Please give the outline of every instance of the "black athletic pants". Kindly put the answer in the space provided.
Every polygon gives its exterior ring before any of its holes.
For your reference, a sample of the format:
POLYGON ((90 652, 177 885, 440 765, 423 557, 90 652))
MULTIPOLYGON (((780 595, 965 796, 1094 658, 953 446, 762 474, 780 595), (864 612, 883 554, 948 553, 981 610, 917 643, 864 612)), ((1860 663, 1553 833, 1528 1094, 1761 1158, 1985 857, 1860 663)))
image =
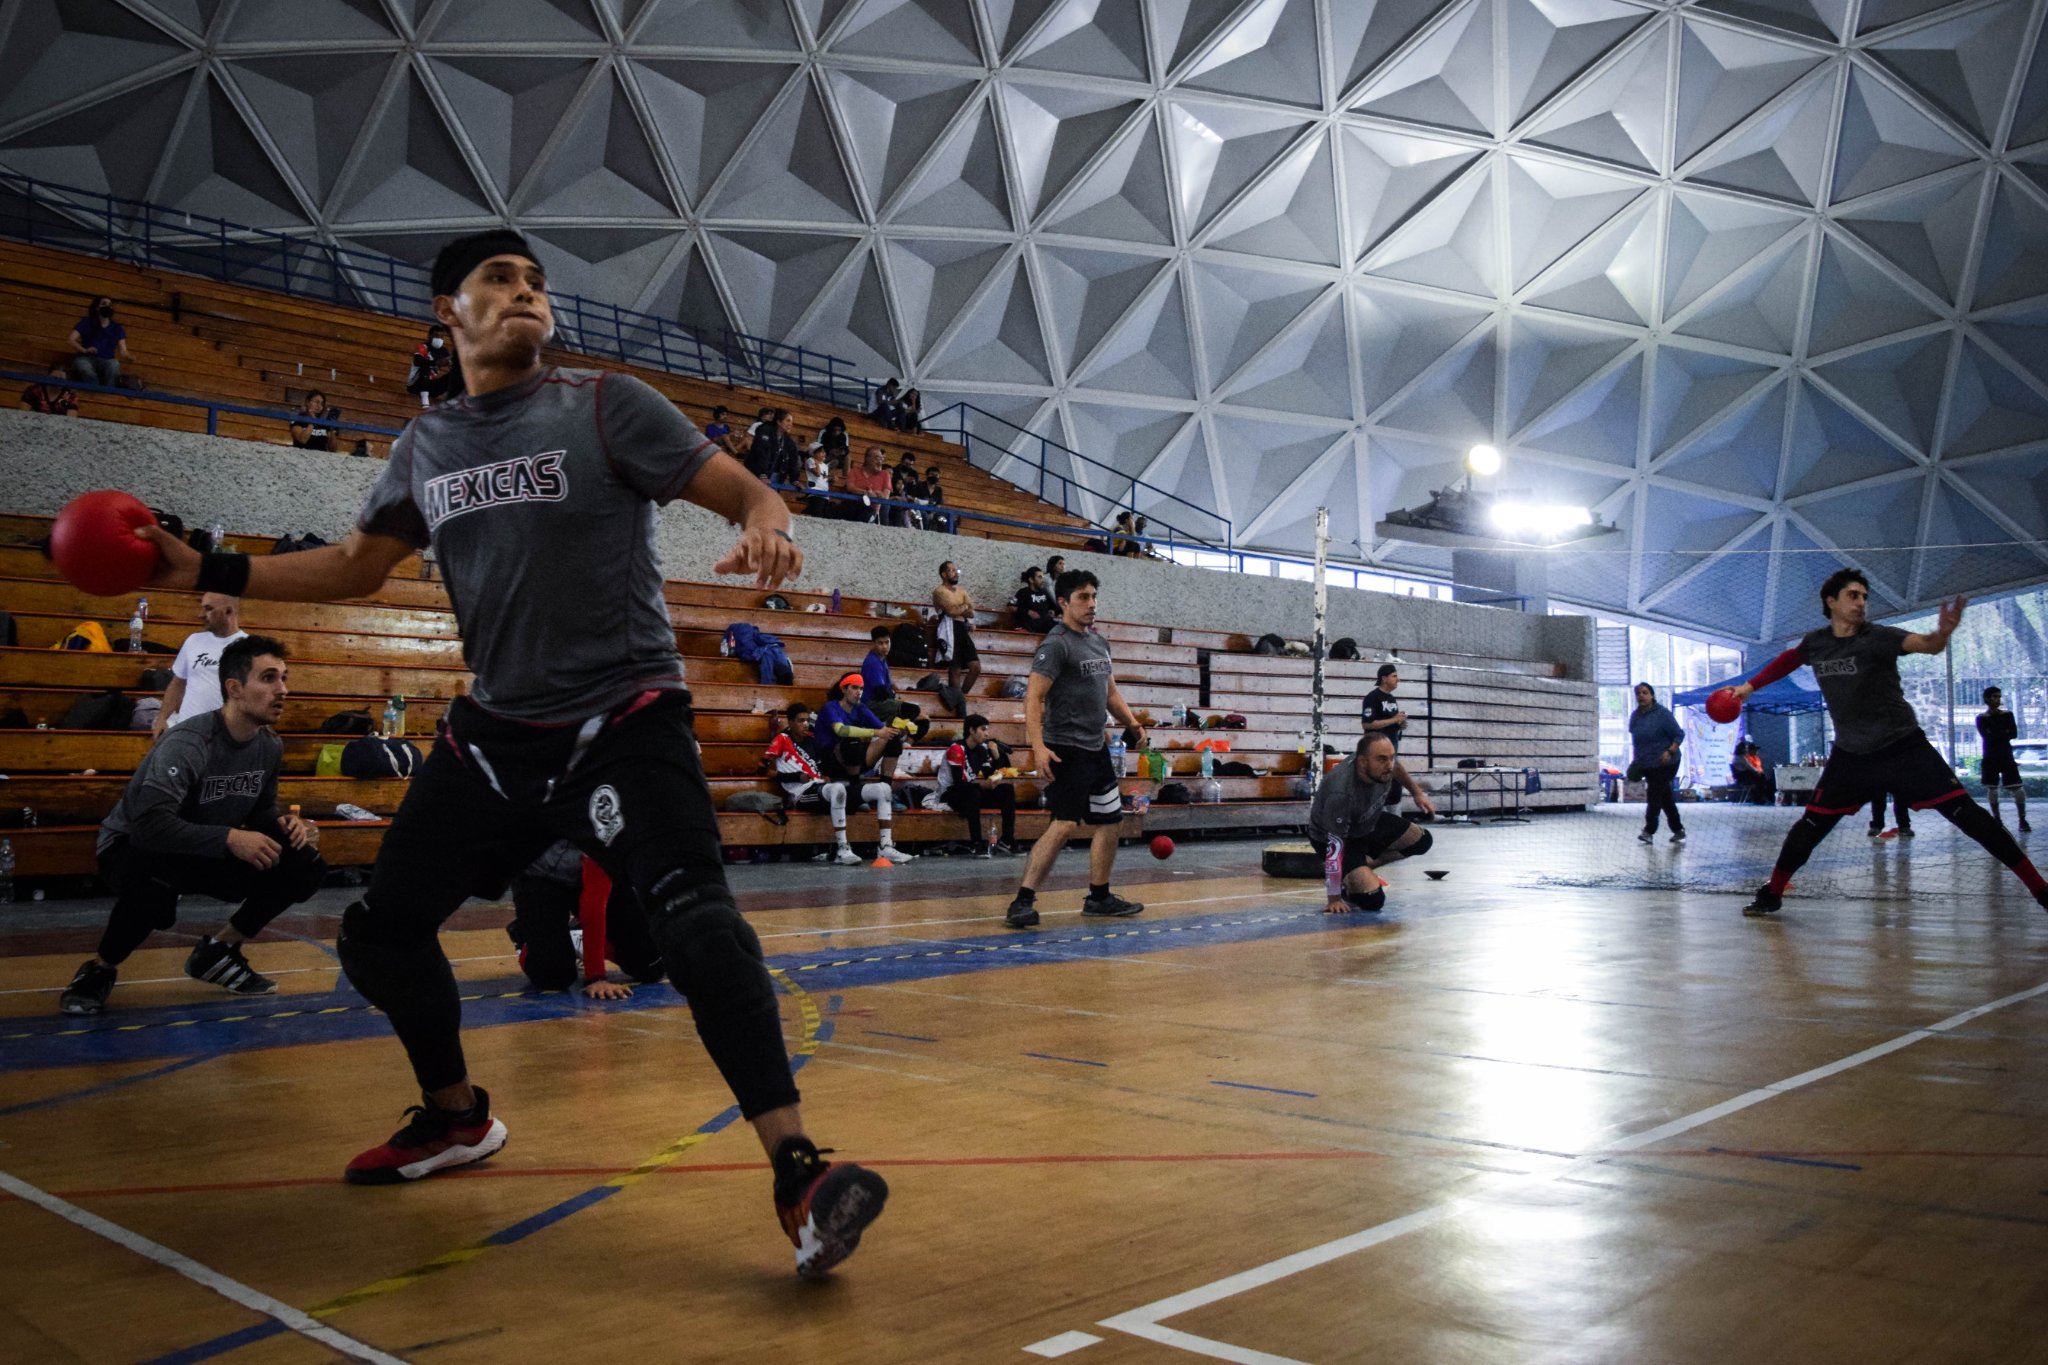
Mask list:
POLYGON ((1646 792, 1645 833, 1655 834, 1661 811, 1672 833, 1682 832, 1683 826, 1675 796, 1675 781, 1678 767, 1674 764, 1643 770, 1646 792))
MULTIPOLYGON (((1895 827, 1902 832, 1909 831, 1911 827, 1911 808, 1906 793, 1894 789, 1890 794, 1895 827)), ((1885 824, 1886 794, 1879 789, 1871 803, 1870 833, 1881 833, 1885 824)))
POLYGON ((1001 819, 1001 840, 1006 844, 1015 844, 1016 797, 1014 788, 1007 782, 998 782, 988 788, 971 781, 954 782, 942 795, 940 799, 965 818, 971 841, 979 844, 983 838, 981 812, 985 810, 999 811, 1001 819))
POLYGON ((725 878, 713 802, 700 765, 687 692, 669 690, 580 726, 533 727, 493 718, 465 699, 456 700, 383 842, 366 898, 345 914, 339 951, 352 984, 388 1015, 424 1091, 439 1090, 465 1079, 458 986, 437 938, 442 923, 470 896, 495 897, 548 846, 565 838, 638 896, 673 984, 688 998, 699 1035, 748 1119, 797 1102, 773 988, 755 932, 742 919, 725 878))
POLYGON ((98 856, 99 869, 114 886, 116 899, 97 951, 101 960, 113 966, 122 962, 155 930, 173 927, 180 896, 196 892, 241 905, 228 921, 235 930, 252 939, 285 909, 308 899, 320 888, 328 868, 314 850, 292 848, 282 829, 274 825, 258 830, 280 844, 281 857, 270 869, 260 869, 233 856, 205 857, 149 852, 119 838, 98 856))

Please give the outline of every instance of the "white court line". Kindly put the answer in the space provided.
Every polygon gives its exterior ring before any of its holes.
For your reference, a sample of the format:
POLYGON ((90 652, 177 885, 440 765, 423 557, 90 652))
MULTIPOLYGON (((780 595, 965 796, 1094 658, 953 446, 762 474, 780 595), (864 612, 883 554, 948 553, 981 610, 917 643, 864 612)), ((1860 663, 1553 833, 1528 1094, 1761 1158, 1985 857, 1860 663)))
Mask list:
POLYGON ((1307 1363, 1160 1326, 1164 1320, 1256 1289, 1452 1218, 1479 1206, 1486 1198, 1525 1186, 1556 1181, 1604 1164, 1614 1156, 1647 1147, 1778 1096, 1834 1076, 1927 1039, 1940 1036, 1999 1009, 2048 994, 2048 981, 1959 1013, 1816 1068, 1764 1086, 1658 1126, 1619 1139, 1592 1155, 1579 1157, 1550 1170, 1502 1176, 1483 1181, 1470 1193, 1100 1321, 1097 1325, 1202 1356, 1249 1365, 1303 1365, 1307 1363))
POLYGON ((167 1268, 241 1306, 263 1316, 350 1359, 377 1365, 406 1365, 402 1359, 365 1344, 317 1321, 310 1315, 121 1226, 100 1217, 5 1172, 0 1172, 0 1189, 167 1268))

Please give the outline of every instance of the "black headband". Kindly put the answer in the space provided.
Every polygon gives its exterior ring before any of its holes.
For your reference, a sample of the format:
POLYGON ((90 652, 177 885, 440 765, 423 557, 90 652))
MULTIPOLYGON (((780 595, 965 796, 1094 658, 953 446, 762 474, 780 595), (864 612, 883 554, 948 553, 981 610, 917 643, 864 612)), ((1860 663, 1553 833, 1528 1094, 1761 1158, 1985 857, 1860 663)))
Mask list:
POLYGON ((446 244, 437 255, 431 274, 431 287, 435 296, 454 295, 470 272, 486 260, 499 255, 518 255, 530 260, 537 260, 523 235, 509 229, 495 229, 460 238, 446 244))

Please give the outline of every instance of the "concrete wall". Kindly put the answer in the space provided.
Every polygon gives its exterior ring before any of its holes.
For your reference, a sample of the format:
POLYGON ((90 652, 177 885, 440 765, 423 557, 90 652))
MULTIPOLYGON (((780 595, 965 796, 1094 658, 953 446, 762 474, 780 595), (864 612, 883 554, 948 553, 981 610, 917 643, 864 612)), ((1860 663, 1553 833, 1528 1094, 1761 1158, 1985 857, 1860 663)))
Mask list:
MULTIPOLYGON (((316 533, 333 540, 346 534, 367 491, 384 468, 382 461, 292 451, 282 446, 0 410, 0 512, 53 515, 76 493, 99 487, 120 487, 201 527, 220 519, 232 531, 316 533)), ((1592 677, 1593 622, 1584 617, 1554 617, 1347 589, 1330 590, 1329 638, 1355 637, 1364 651, 1427 650, 1559 663, 1574 680, 1592 677)), ((1019 570, 1051 552, 1013 543, 803 519, 795 531, 808 559, 799 587, 909 600, 928 599, 940 562, 951 557, 979 603, 996 606, 1015 591, 1019 570)), ((1195 628, 1306 637, 1312 626, 1311 584, 1069 552, 1069 567, 1087 567, 1102 579, 1102 611, 1107 617, 1195 628)), ((685 503, 666 510, 661 532, 666 571, 671 577, 705 579, 729 543, 729 531, 717 517, 685 503)))

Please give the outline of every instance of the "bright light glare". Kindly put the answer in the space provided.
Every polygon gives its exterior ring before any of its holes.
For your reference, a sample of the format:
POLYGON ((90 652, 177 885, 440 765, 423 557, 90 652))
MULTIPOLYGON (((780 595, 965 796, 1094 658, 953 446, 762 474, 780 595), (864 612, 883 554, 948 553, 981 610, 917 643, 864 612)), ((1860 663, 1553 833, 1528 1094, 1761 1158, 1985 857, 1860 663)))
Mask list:
POLYGON ((1481 444, 1471 447, 1466 457, 1466 467, 1473 474, 1484 477, 1489 477, 1497 473, 1501 467, 1501 456, 1497 449, 1489 445, 1481 444))
POLYGON ((1497 529, 1514 535, 1548 537, 1594 524, 1592 514, 1584 507, 1542 504, 1496 503, 1491 510, 1491 520, 1497 529))

